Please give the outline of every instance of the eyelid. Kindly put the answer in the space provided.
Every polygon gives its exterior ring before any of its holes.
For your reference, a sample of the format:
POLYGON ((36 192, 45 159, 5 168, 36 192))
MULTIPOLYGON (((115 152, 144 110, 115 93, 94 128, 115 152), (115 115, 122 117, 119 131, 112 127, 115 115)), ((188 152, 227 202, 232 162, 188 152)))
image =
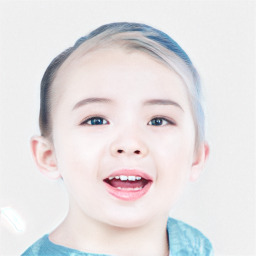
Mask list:
POLYGON ((110 123, 104 116, 100 115, 92 115, 90 116, 89 116, 83 119, 84 120, 80 122, 79 125, 83 125, 94 126, 91 124, 87 124, 87 122, 94 118, 98 118, 103 119, 107 121, 107 124, 101 124, 104 125, 110 124, 110 123))
POLYGON ((149 122, 150 122, 155 119, 161 119, 167 122, 169 124, 163 125, 158 125, 160 126, 164 126, 169 125, 176 126, 177 124, 175 121, 169 118, 162 116, 156 116, 152 118, 149 122))
MULTIPOLYGON (((99 118, 103 119, 107 122, 106 124, 102 124, 102 125, 106 125, 111 123, 107 120, 107 118, 101 115, 92 115, 88 116, 82 120, 79 124, 80 125, 84 125, 93 126, 90 124, 85 123, 94 118, 99 118)), ((162 116, 153 116, 155 117, 150 118, 152 119, 146 124, 149 125, 149 122, 150 122, 155 119, 161 119, 167 122, 169 124, 163 125, 158 125, 160 126, 164 126, 169 125, 176 126, 177 124, 176 122, 168 117, 169 118, 162 116)))

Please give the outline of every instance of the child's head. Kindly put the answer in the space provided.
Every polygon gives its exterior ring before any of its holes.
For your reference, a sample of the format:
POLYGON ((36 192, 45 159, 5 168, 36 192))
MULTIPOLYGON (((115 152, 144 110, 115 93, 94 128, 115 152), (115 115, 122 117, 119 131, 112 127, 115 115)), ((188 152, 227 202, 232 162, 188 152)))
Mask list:
POLYGON ((129 23, 114 23, 99 28, 88 35, 78 40, 74 47, 70 48, 55 58, 47 70, 42 81, 41 96, 40 126, 43 137, 32 138, 32 149, 37 163, 42 172, 53 178, 62 177, 68 191, 73 219, 88 219, 122 227, 134 227, 166 215, 177 199, 188 180, 194 180, 198 177, 209 150, 204 142, 203 113, 200 101, 200 85, 197 73, 186 53, 167 35, 146 25, 129 23))

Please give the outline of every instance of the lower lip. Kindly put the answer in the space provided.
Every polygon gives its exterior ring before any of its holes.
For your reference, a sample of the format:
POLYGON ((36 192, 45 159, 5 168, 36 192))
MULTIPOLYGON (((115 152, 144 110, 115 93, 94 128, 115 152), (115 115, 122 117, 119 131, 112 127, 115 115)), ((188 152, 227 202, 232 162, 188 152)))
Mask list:
POLYGON ((142 197, 147 193, 151 186, 152 182, 148 182, 141 190, 124 190, 118 189, 106 183, 107 191, 113 196, 119 199, 126 201, 132 201, 137 200, 142 197))

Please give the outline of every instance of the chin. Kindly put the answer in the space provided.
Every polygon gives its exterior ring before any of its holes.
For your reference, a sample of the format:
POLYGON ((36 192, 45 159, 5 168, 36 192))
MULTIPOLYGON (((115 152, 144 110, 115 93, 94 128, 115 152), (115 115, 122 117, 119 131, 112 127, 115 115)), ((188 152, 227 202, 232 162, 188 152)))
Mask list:
POLYGON ((144 211, 144 213, 140 212, 139 213, 135 207, 131 212, 130 208, 125 211, 115 211, 113 214, 109 215, 109 213, 104 216, 105 221, 104 222, 112 226, 119 228, 137 228, 146 225, 153 217, 154 216, 149 216, 149 211, 144 211))
POLYGON ((138 219, 139 218, 135 219, 117 220, 109 222, 108 224, 114 227, 119 228, 129 229, 134 228, 138 228, 147 224, 148 223, 144 220, 146 219, 138 219))

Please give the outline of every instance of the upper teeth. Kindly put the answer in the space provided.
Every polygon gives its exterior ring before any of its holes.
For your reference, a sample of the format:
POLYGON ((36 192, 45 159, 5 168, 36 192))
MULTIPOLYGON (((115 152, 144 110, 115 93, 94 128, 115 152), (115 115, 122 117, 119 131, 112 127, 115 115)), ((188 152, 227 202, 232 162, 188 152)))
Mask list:
POLYGON ((107 179, 111 180, 115 178, 116 179, 120 179, 122 181, 130 180, 129 181, 141 180, 141 177, 137 176, 129 176, 121 175, 119 176, 111 176, 107 179))

